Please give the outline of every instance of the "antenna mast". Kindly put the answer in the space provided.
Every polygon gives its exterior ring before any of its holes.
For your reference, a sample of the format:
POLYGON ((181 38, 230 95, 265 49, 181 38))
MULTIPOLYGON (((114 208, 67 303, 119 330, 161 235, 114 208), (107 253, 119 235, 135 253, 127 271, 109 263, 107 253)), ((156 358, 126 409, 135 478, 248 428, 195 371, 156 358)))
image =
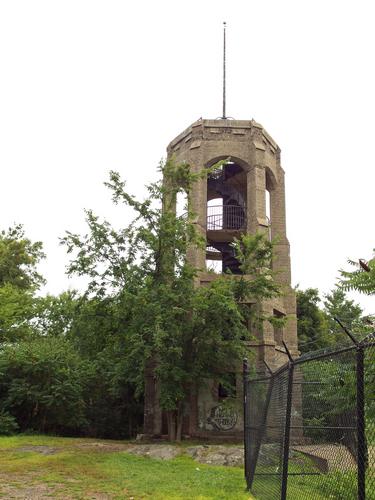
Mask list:
POLYGON ((223 110, 222 119, 226 119, 226 67, 226 22, 223 22, 223 110))

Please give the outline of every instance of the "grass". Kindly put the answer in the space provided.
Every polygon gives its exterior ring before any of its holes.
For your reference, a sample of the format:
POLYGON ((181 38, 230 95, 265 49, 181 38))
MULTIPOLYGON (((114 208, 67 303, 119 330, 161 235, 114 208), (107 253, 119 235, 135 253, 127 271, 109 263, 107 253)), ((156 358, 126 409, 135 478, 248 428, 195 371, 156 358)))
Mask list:
MULTIPOLYGON (((26 495, 37 494, 39 498, 65 498, 84 499, 88 498, 141 499, 145 498, 160 499, 249 499, 254 498, 246 492, 242 469, 199 464, 185 455, 172 460, 164 461, 135 456, 122 451, 104 452, 88 446, 93 440, 48 437, 43 436, 0 437, 0 496, 6 498, 19 489, 26 495), (27 446, 47 446, 59 449, 57 454, 46 455, 32 451, 23 451, 19 449, 27 446)), ((116 442, 95 440, 95 442, 115 444, 116 442)))
MULTIPOLYGON (((326 500, 328 499, 341 500, 345 499, 350 500, 355 500, 356 496, 355 491, 353 492, 353 485, 352 478, 350 478, 350 484, 346 483, 341 478, 333 479, 328 476, 289 476, 287 490, 287 498, 295 500, 326 500)), ((258 476, 254 484, 254 493, 257 499, 264 500, 277 500, 280 496, 281 480, 268 477, 259 478, 258 476)))
MULTIPOLYGON (((124 451, 125 442, 87 439, 21 435, 10 437, 0 437, 0 498, 32 498, 45 499, 49 498, 64 499, 127 499, 131 500, 148 499, 190 499, 205 500, 212 499, 249 500, 254 498, 245 489, 245 482, 242 468, 205 465, 197 462, 185 455, 166 461, 132 455, 124 451), (55 449, 56 453, 45 455, 32 448, 34 446, 46 446, 55 449)), ((351 474, 330 473, 319 476, 291 476, 288 482, 288 500, 315 499, 313 500, 355 498, 355 477, 351 474)), ((254 493, 259 500, 275 500, 279 499, 280 478, 269 476, 257 476, 254 485, 254 493)), ((368 489, 368 499, 374 499, 374 492, 368 489)))
MULTIPOLYGON (((319 473, 319 471, 310 459, 300 454, 296 453, 293 457, 289 459, 289 475, 287 486, 287 499, 310 500, 321 500, 325 499, 340 500, 346 499, 351 500, 356 500, 358 488, 357 481, 358 481, 356 467, 345 471, 345 463, 343 471, 331 471, 327 473, 319 473), (318 473, 318 475, 305 475, 308 473, 318 473), (304 475, 298 475, 304 472, 304 475)), ((273 500, 280 498, 281 488, 281 471, 276 475, 263 476, 258 474, 273 474, 279 469, 274 466, 257 467, 257 474, 255 477, 252 490, 257 499, 266 500, 273 500)), ((366 499, 371 500, 375 500, 375 472, 370 461, 370 465, 366 470, 366 499)))

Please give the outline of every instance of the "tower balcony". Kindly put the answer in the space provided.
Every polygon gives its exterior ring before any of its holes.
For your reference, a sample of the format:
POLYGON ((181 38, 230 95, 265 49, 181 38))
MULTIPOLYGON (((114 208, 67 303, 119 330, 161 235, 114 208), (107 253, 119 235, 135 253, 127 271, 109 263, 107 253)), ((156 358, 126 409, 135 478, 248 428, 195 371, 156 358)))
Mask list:
POLYGON ((207 206, 207 231, 243 231, 246 227, 246 211, 245 207, 237 205, 219 205, 215 206, 207 206))

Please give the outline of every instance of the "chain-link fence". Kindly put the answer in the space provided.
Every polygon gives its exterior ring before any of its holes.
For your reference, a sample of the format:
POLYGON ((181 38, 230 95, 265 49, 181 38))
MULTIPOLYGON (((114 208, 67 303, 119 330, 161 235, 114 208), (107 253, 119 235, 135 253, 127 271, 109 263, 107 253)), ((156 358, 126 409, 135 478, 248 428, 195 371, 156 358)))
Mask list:
POLYGON ((273 373, 251 380, 244 365, 245 455, 245 473, 247 485, 255 497, 262 500, 293 499, 305 500, 334 499, 375 499, 375 335, 371 334, 361 342, 353 341, 353 345, 345 348, 305 355, 295 360, 290 357, 289 363, 273 373))

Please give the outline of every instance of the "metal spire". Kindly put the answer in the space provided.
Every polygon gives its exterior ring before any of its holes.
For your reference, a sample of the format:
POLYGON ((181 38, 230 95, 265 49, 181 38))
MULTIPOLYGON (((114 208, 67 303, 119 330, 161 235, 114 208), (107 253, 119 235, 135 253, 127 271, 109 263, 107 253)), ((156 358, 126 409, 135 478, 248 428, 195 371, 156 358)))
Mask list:
POLYGON ((223 110, 222 119, 226 119, 226 67, 226 22, 223 22, 223 110))

